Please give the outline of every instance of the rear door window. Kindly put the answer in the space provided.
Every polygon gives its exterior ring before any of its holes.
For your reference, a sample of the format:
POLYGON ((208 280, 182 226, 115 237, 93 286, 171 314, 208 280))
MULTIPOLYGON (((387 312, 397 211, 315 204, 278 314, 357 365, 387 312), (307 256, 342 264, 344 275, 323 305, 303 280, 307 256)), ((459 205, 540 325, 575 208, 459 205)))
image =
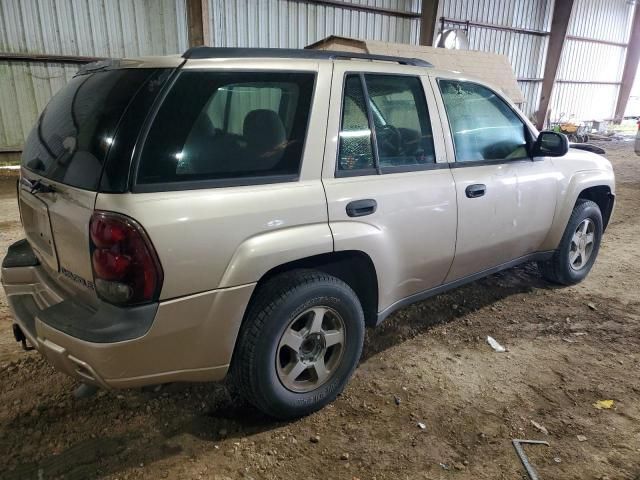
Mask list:
POLYGON ((418 77, 413 76, 378 74, 348 74, 345 80, 338 160, 338 175, 357 175, 372 174, 377 172, 384 173, 423 169, 435 163, 434 144, 430 119, 421 81, 418 77))
POLYGON ((24 147, 22 158, 22 166, 49 179, 86 190, 96 190, 108 152, 116 140, 118 124, 129 104, 146 82, 157 72, 153 69, 122 69, 97 72, 76 76, 51 99, 28 137, 24 147))
POLYGON ((360 75, 348 75, 345 80, 341 129, 339 135, 340 139, 338 161, 338 170, 344 172, 362 172, 367 170, 371 173, 375 173, 375 168, 371 135, 367 113, 366 102, 360 75))
MULTIPOLYGON (((136 188, 140 191, 158 189, 160 184, 192 182, 188 189, 196 186, 193 182, 203 182, 203 186, 263 183, 275 181, 290 181, 298 178, 312 99, 315 74, 294 72, 223 72, 183 71, 161 106, 148 134, 140 159, 136 188)), ((181 187, 166 185, 168 189, 181 187)))

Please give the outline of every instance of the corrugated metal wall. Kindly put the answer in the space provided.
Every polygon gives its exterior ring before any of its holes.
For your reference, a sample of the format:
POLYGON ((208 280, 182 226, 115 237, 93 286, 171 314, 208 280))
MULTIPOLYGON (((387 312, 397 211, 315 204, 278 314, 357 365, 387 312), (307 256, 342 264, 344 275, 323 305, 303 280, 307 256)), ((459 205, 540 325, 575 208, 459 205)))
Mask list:
MULTIPOLYGON (((627 48, 623 45, 612 45, 567 38, 558 70, 557 79, 550 104, 552 122, 562 116, 580 121, 609 119, 613 117, 627 48)), ((538 106, 542 82, 534 80, 541 79, 544 74, 548 36, 508 31, 470 25, 468 31, 471 48, 508 55, 518 79, 528 79, 519 83, 527 102, 524 108, 526 115, 532 115, 538 106)), ((550 28, 553 0, 443 0, 439 15, 453 20, 479 22, 500 26, 549 32, 550 28)), ((613 43, 627 44, 630 34, 634 2, 629 0, 575 0, 567 35, 600 40, 613 43)), ((458 23, 447 22, 444 28, 466 28, 458 23)))
MULTIPOLYGON (((471 49, 505 54, 509 59, 516 75, 520 80, 519 85, 526 100, 523 109, 528 116, 532 115, 537 108, 539 101, 541 82, 531 80, 543 77, 548 41, 548 36, 527 33, 501 30, 480 26, 469 25, 468 34, 471 49)), ((518 29, 524 29, 544 32, 549 30, 553 0, 516 0, 507 2, 499 0, 444 0, 441 9, 441 16, 452 20, 476 22, 518 29)), ((445 28, 465 28, 459 24, 445 22, 445 28)))
MULTIPOLYGON (((118 57, 184 52, 188 44, 185 0, 0 0, 0 52, 118 57)), ((301 0, 208 0, 210 40, 214 46, 279 47, 300 48, 332 34, 365 39, 417 44, 419 37, 419 18, 394 15, 387 12, 370 12, 301 0)), ((459 22, 469 21, 489 24, 506 29, 469 25, 468 32, 472 49, 501 53, 509 56, 527 102, 523 110, 530 116, 537 108, 547 48, 553 0, 440 0, 440 15, 459 22), (526 29, 530 32, 519 32, 512 29, 526 29)), ((559 80, 610 82, 606 84, 557 83, 551 103, 552 119, 562 113, 583 120, 610 118, 613 114, 626 51, 625 46, 600 44, 568 39, 558 73, 559 80)), ((0 61, 0 149, 19 148, 37 116, 49 99, 76 71, 78 65, 59 62, 34 62, 0 61)), ((594 38, 616 43, 626 43, 630 33, 633 6, 630 0, 576 0, 568 35, 594 38)), ((344 0, 356 4, 413 13, 420 12, 420 0, 344 0)), ((466 28, 454 22, 444 25, 466 28)))
MULTIPOLYGON (((169 54, 183 52, 188 46, 185 0, 0 0, 0 52, 115 57, 169 54)), ((210 28, 213 46, 279 47, 300 48, 332 34, 401 43, 418 43, 420 20, 379 12, 366 12, 335 6, 317 5, 303 1, 287 0, 209 0, 210 28)), ((54 93, 71 78, 78 68, 78 64, 53 62, 0 61, 0 149, 20 148, 37 116, 54 93)), ((420 0, 346 0, 352 3, 414 13, 420 11, 420 0)))
MULTIPOLYGON (((184 51, 187 47, 185 0, 0 0, 0 52, 103 57, 114 57, 173 54, 184 51)), ((0 61, 0 148, 20 148, 37 117, 52 95, 68 81, 77 70, 78 64, 55 62, 0 61)))
MULTIPOLYGON (((295 0, 209 0, 210 24, 213 46, 247 47, 301 48, 331 35, 337 35, 364 39, 417 44, 419 37, 419 19, 402 17, 380 12, 367 12, 336 6, 314 4, 310 2, 295 0)), ((416 13, 420 11, 420 0, 345 0, 350 3, 416 13)))
MULTIPOLYGON (((552 96, 550 117, 552 121, 562 118, 568 119, 572 117, 578 120, 600 120, 613 118, 619 89, 619 84, 613 84, 621 81, 626 52, 626 47, 584 41, 568 38, 565 44, 557 76, 560 82, 556 84, 552 96), (562 83, 562 80, 612 82, 612 84, 592 84, 562 83)), ((567 32, 568 36, 585 37, 610 42, 625 44, 629 41, 633 14, 633 3, 626 0, 575 0, 574 8, 567 32)))

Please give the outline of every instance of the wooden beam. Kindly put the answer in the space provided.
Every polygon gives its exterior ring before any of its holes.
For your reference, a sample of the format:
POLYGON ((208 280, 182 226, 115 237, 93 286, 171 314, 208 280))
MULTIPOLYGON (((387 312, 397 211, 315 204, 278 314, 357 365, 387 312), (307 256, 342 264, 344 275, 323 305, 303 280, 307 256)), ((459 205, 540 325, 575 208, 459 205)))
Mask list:
POLYGON ((203 4, 202 0, 187 0, 187 26, 189 47, 192 47, 205 45, 204 38, 204 27, 203 4))
POLYGON ((439 6, 439 0, 422 0, 420 19, 420 45, 428 46, 432 46, 436 35, 438 6, 439 6))
POLYGON ((546 119, 550 100, 555 82, 557 72, 573 7, 574 0, 555 0, 546 60, 540 99, 536 119, 536 125, 538 129, 542 129, 546 119))
POLYGON ((640 6, 636 3, 631 34, 627 48, 625 62, 614 117, 614 122, 619 123, 623 120, 624 114, 637 71, 640 58, 640 6))

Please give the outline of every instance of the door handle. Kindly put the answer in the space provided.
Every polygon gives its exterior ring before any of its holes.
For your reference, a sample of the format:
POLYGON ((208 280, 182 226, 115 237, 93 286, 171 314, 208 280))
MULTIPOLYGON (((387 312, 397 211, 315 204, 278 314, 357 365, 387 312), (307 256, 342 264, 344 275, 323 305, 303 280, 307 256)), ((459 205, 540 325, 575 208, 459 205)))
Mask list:
POLYGON ((369 215, 374 213, 377 209, 377 202, 373 199, 363 199, 359 200, 353 201, 347 204, 346 208, 346 212, 348 216, 353 217, 357 217, 369 215))
POLYGON ((468 186, 467 186, 465 190, 466 196, 469 198, 477 198, 482 196, 485 195, 486 191, 486 185, 482 184, 473 184, 468 186))

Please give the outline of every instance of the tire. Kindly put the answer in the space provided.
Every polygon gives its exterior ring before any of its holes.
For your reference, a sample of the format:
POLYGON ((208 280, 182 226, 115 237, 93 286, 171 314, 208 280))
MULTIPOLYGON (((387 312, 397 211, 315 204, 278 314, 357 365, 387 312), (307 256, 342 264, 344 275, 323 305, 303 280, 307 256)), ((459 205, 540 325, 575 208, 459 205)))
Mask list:
POLYGON ((241 329, 231 367, 232 380, 243 397, 250 403, 269 416, 284 420, 304 416, 320 409, 332 401, 343 391, 361 356, 364 337, 364 315, 358 297, 346 283, 328 274, 311 270, 297 270, 276 276, 260 287, 251 303, 241 329), (342 331, 342 343, 330 344, 340 339, 342 331))
POLYGON ((602 238, 603 224, 601 212, 596 202, 584 199, 578 199, 570 217, 559 246, 550 259, 537 264, 544 278, 551 282, 563 285, 573 285, 579 283, 587 276, 593 265, 597 256, 602 238), (579 238, 573 235, 577 233, 577 229, 583 230, 587 224, 587 236, 585 240, 585 244, 581 245, 579 238), (588 231, 592 234, 593 241, 590 250, 588 244, 588 231), (577 252, 581 247, 585 248, 584 253, 577 252), (582 256, 582 261, 578 257, 582 256))

